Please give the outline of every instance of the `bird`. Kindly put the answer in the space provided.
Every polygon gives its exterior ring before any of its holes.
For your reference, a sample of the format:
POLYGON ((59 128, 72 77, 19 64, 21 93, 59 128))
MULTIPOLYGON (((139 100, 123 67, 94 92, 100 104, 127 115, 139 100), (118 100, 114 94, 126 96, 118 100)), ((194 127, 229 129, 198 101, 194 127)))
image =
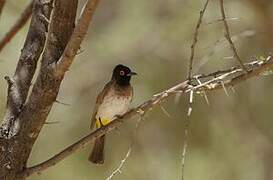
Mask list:
MULTIPOLYGON (((113 70, 111 79, 104 87, 97 97, 95 105, 91 119, 91 123, 90 128, 93 129, 97 129, 108 124, 117 117, 122 116, 126 112, 127 112, 132 101, 133 95, 133 88, 130 83, 131 77, 138 74, 132 71, 129 67, 121 64, 117 64, 113 70)), ((93 149, 88 159, 89 161, 95 164, 100 165, 104 163, 104 154, 105 136, 107 135, 103 135, 95 139, 93 149)))

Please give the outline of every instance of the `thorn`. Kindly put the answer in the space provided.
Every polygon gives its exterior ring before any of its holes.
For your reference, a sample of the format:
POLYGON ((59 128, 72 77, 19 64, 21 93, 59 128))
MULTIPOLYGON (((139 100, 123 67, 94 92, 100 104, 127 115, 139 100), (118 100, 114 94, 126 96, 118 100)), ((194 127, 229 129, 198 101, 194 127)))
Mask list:
MULTIPOLYGON (((205 91, 202 91, 201 93, 201 97, 202 95, 205 99, 208 106, 210 105, 207 95, 205 91)), ((199 84, 200 86, 202 84, 201 80, 197 77, 199 76, 196 76, 196 80, 199 84)))
POLYGON ((192 111, 192 110, 193 96, 194 92, 192 89, 190 92, 189 107, 188 111, 187 116, 190 116, 192 111))
POLYGON ((84 49, 79 49, 76 54, 77 55, 79 55, 85 51, 84 49))
POLYGON ((220 81, 221 84, 226 95, 229 97, 228 91, 227 90, 223 81, 220 81))
POLYGON ((230 88, 234 94, 236 92, 234 86, 230 86, 230 88))
POLYGON ((55 102, 59 104, 61 104, 67 106, 71 106, 71 104, 60 102, 60 101, 56 99, 55 102))
POLYGON ((203 96, 208 106, 210 106, 210 104, 209 100, 205 91, 203 91, 202 93, 201 91, 201 96, 203 96))
POLYGON ((227 57, 223 57, 223 59, 232 60, 236 57, 233 56, 225 56, 227 57))
POLYGON ((61 122, 59 121, 48 121, 50 122, 47 122, 43 123, 48 125, 51 124, 57 124, 61 122))
POLYGON ((138 112, 142 117, 144 115, 145 111, 144 112, 141 108, 137 110, 137 114, 138 112))
POLYGON ((159 105, 162 111, 166 116, 170 118, 171 116, 165 108, 160 104, 161 105, 159 105))

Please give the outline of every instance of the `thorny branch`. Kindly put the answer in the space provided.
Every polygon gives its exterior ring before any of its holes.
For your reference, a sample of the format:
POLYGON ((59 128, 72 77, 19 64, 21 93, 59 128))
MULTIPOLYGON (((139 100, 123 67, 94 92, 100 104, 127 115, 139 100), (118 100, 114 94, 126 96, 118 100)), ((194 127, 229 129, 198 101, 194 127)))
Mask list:
MULTIPOLYGON (((197 83, 193 80, 190 85, 187 80, 171 88, 153 96, 151 99, 125 113, 122 117, 119 117, 107 125, 91 133, 70 146, 46 161, 32 167, 26 168, 25 165, 32 147, 41 129, 42 125, 46 118, 49 112, 53 102, 55 102, 61 80, 73 61, 74 58, 86 33, 93 16, 93 14, 99 0, 87 0, 85 7, 70 39, 64 51, 60 59, 50 59, 45 52, 42 62, 42 67, 32 92, 30 95, 30 99, 26 105, 25 104, 28 94, 32 78, 36 69, 37 61, 44 47, 45 37, 52 7, 52 0, 35 0, 37 6, 34 5, 34 15, 31 22, 29 33, 16 70, 15 74, 12 78, 6 77, 9 86, 8 91, 8 100, 6 116, 2 127, 10 127, 10 125, 5 125, 5 122, 14 122, 17 118, 18 114, 26 114, 22 118, 24 121, 24 126, 21 131, 18 139, 20 144, 15 149, 19 147, 24 149, 19 153, 11 157, 18 161, 17 164, 8 164, 7 168, 16 167, 16 177, 18 172, 22 174, 19 176, 24 178, 33 174, 38 173, 56 164, 79 149, 83 148, 94 139, 119 127, 124 122, 137 115, 142 116, 156 106, 161 104, 165 100, 175 94, 181 94, 190 93, 191 98, 195 92, 202 93, 217 89, 223 89, 237 84, 268 70, 273 67, 273 59, 271 55, 263 61, 256 60, 248 64, 244 64, 239 59, 241 67, 236 67, 203 75, 197 75, 193 76, 197 83), (40 91, 43 87, 48 88, 44 91, 49 96, 42 96, 40 91), (46 108, 37 108, 38 102, 42 101, 41 106, 46 108), (22 113, 21 112, 21 106, 26 107, 22 113), (55 84, 51 88, 48 83, 55 84), (29 145, 23 145, 24 140, 29 145), (42 120, 36 121, 38 116, 42 120), (20 153, 24 153, 21 159, 20 153), (248 70, 245 74, 246 65, 248 70), (199 79, 205 80, 202 83, 199 79), (34 111, 35 115, 30 114, 34 111), (52 75, 50 70, 54 71, 52 75), (34 56, 29 57, 29 54, 34 56), (50 97, 49 101, 47 97, 50 97)), ((194 58, 194 49, 197 43, 198 31, 201 24, 203 15, 205 11, 209 0, 207 0, 203 9, 200 13, 200 17, 195 32, 190 61, 189 80, 191 77, 193 60, 194 58)), ((230 44, 233 48, 234 53, 238 53, 230 37, 228 26, 226 22, 223 5, 223 0, 220 0, 222 6, 221 10, 227 34, 230 39, 230 44)), ((114 173, 120 171, 131 152, 131 147, 114 173)), ((53 51, 54 44, 47 44, 47 47, 53 51)), ((7 170, 0 171, 7 174, 7 170)), ((67 43, 59 43, 63 46, 67 43)), ((58 30, 53 27, 53 31, 58 30)), ((13 162, 9 159, 8 163, 13 162)))
POLYGON ((247 68, 245 67, 243 62, 239 56, 236 48, 231 38, 230 32, 228 24, 226 20, 226 17, 224 7, 224 0, 219 0, 221 12, 223 24, 224 24, 225 33, 225 37, 228 41, 233 52, 236 59, 237 59, 241 66, 243 70, 247 72, 247 68))
MULTIPOLYGON (((211 57, 218 52, 226 48, 226 42, 228 43, 227 45, 229 46, 229 43, 227 42, 225 37, 221 38, 216 41, 215 42, 212 48, 210 46, 205 48, 206 49, 208 49, 208 52, 200 59, 198 64, 195 65, 195 69, 194 74, 198 72, 202 66, 203 66, 207 63, 212 59, 211 57)), ((254 36, 257 32, 253 30, 246 30, 244 31, 234 35, 232 35, 231 39, 233 40, 233 44, 234 43, 240 39, 242 38, 246 38, 254 36)))
MULTIPOLYGON (((46 161, 36 165, 28 168, 23 172, 25 176, 29 176, 35 173, 38 173, 50 167, 55 165, 62 160, 77 151, 83 148, 96 138, 113 130, 120 127, 123 123, 127 121, 131 118, 137 115, 141 116, 151 110, 154 106, 158 105, 165 100, 175 94, 180 93, 186 93, 193 92, 200 93, 204 91, 210 91, 224 88, 223 87, 222 84, 224 84, 226 88, 231 87, 239 83, 241 83, 253 77, 257 76, 273 67, 273 56, 268 56, 264 61, 256 60, 252 62, 247 73, 244 72, 241 68, 237 68, 233 70, 227 71, 221 71, 227 73, 219 73, 222 74, 215 78, 213 77, 206 81, 201 84, 195 85, 189 85, 187 80, 162 92, 155 95, 149 100, 146 101, 137 107, 130 110, 120 117, 115 119, 110 123, 91 133, 65 149, 46 161)), ((214 74, 213 72, 209 74, 214 74)))
MULTIPOLYGON (((25 9, 18 20, 16 22, 11 28, 0 41, 0 53, 2 50, 10 41, 16 34, 26 23, 30 17, 32 13, 33 3, 33 1, 31 1, 31 2, 25 9)), ((0 9, 1 7, 1 1, 0 3, 0 9)))
POLYGON ((189 81, 191 79, 193 64, 194 59, 195 49, 198 39, 198 37, 199 29, 202 23, 202 19, 205 12, 208 4, 209 2, 209 0, 206 0, 206 1, 203 8, 200 12, 200 14, 195 30, 194 35, 193 42, 191 46, 191 52, 189 64, 188 77, 189 81))

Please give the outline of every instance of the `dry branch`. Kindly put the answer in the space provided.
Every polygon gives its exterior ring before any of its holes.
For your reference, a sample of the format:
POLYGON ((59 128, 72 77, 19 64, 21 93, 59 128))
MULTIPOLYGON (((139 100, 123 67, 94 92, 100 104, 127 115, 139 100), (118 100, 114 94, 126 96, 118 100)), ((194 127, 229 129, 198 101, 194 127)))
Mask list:
POLYGON ((225 37, 228 41, 235 57, 237 59, 241 66, 243 70, 247 72, 247 68, 245 67, 243 62, 239 56, 236 48, 231 38, 230 32, 228 24, 226 20, 226 17, 224 7, 224 0, 219 0, 220 7, 222 18, 223 23, 224 25, 225 33, 225 37))
POLYGON ((187 93, 191 91, 197 92, 217 90, 223 88, 221 81, 224 83, 225 87, 229 87, 245 81, 250 78, 257 76, 262 73, 273 67, 273 57, 269 56, 266 60, 262 61, 257 60, 253 62, 251 67, 248 68, 251 70, 246 73, 240 68, 236 68, 236 74, 234 69, 230 71, 222 74, 218 77, 208 80, 209 84, 205 82, 199 85, 189 85, 187 80, 171 88, 153 96, 151 99, 143 103, 137 107, 132 109, 127 112, 121 117, 117 118, 107 125, 102 127, 86 136, 46 161, 32 167, 27 168, 23 173, 25 176, 29 176, 35 173, 38 173, 45 170, 50 167, 55 165, 62 160, 70 155, 86 146, 92 141, 98 137, 111 131, 121 126, 125 122, 131 118, 137 115, 141 116, 163 101, 168 98, 172 95, 179 93, 187 93))
MULTIPOLYGON (((33 0, 25 9, 18 20, 16 22, 0 41, 0 53, 2 50, 10 41, 16 34, 26 23, 30 17, 32 13, 33 4, 33 0)), ((1 1, 0 3, 0 10, 1 8, 1 1)))
POLYGON ((7 108, 5 116, 1 126, 2 131, 0 132, 6 131, 1 135, 9 137, 14 135, 15 131, 13 132, 6 132, 7 129, 13 129, 8 126, 11 120, 16 120, 22 107, 26 100, 31 83, 33 77, 37 66, 37 62, 44 47, 46 35, 48 24, 42 16, 48 18, 50 17, 52 6, 49 2, 45 3, 41 0, 36 0, 34 6, 33 18, 32 18, 28 34, 18 62, 16 70, 14 76, 10 79, 14 82, 13 85, 13 91, 9 91, 8 93, 7 108))
POLYGON ((75 28, 70 40, 67 45, 63 53, 62 58, 58 61, 56 71, 56 76, 63 76, 70 66, 73 61, 75 56, 76 56, 78 51, 80 47, 80 45, 84 38, 87 32, 88 27, 92 20, 94 13, 95 10, 99 1, 100 0, 88 0, 85 5, 80 17, 75 28))
POLYGON ((54 11, 51 20, 49 14, 43 14, 51 11, 52 7, 52 0, 35 0, 34 5, 33 17, 27 39, 20 59, 14 77, 9 79, 8 82, 15 82, 11 85, 15 87, 20 100, 18 104, 12 97, 11 99, 13 103, 9 103, 7 107, 9 111, 11 105, 20 107, 18 111, 13 113, 9 113, 6 119, 2 125, 2 138, 0 138, 0 147, 6 151, 0 154, 1 167, 0 168, 0 179, 10 180, 17 179, 25 179, 21 172, 24 170, 33 145, 37 138, 56 99, 64 74, 71 64, 87 30, 94 13, 98 0, 88 0, 85 6, 77 25, 74 24, 77 10, 77 0, 54 0, 54 11), (38 40, 45 40, 45 33, 49 22, 50 26, 48 37, 41 64, 41 67, 31 92, 28 97, 29 86, 36 68, 36 64, 40 54, 43 49, 43 44, 38 40), (12 121, 19 122, 20 127, 16 126, 16 132, 6 134, 5 128, 9 129, 12 121), (29 51, 29 44, 32 45, 30 50, 39 50, 38 56, 36 51, 29 51), (31 44, 32 40, 39 44, 31 44), (25 56, 24 51, 28 52, 25 56), (32 56, 36 57, 33 60, 32 56), (13 149, 12 151, 7 149, 13 149), (61 59, 59 64, 59 59, 61 59), (26 102, 27 95, 28 98, 26 102))
POLYGON ((194 59, 195 49, 198 39, 198 37, 199 29, 202 23, 203 16, 206 10, 207 6, 209 2, 209 0, 206 0, 206 1, 203 8, 200 12, 200 14, 195 30, 194 35, 193 42, 191 46, 191 52, 189 64, 188 77, 189 81, 191 79, 193 64, 194 59))
POLYGON ((137 134, 140 126, 140 124, 143 119, 142 117, 144 114, 138 119, 140 120, 137 120, 136 125, 135 127, 133 136, 132 141, 128 149, 126 154, 122 160, 121 160, 119 164, 106 179, 106 180, 110 180, 116 175, 119 173, 121 174, 122 172, 122 170, 125 164, 130 156, 134 146, 136 145, 137 138, 137 134))
POLYGON ((44 47, 45 42, 48 23, 45 18, 50 18, 51 11, 52 9, 52 5, 50 1, 40 0, 35 0, 33 7, 33 15, 27 37, 18 62, 14 76, 12 78, 6 77, 9 86, 8 91, 7 104, 6 108, 6 112, 0 128, 0 146, 2 150, 0 154, 0 179, 11 180, 16 179, 16 172, 22 170, 26 163, 25 156, 24 156, 27 150, 23 148, 23 145, 28 145, 24 138, 30 134, 26 134, 23 138, 23 136, 13 136, 18 133, 20 129, 20 124, 23 119, 21 117, 28 94, 29 89, 37 66, 37 62, 44 47), (25 140, 18 140, 22 138, 25 140))
POLYGON ((62 79, 54 77, 52 74, 52 70, 48 65, 54 60, 57 62, 61 55, 73 31, 77 8, 77 1, 73 0, 55 0, 54 9, 54 13, 52 17, 52 22, 50 19, 50 14, 52 7, 52 0, 35 0, 33 12, 33 16, 27 38, 14 76, 11 80, 16 88, 18 96, 11 96, 11 102, 15 102, 17 103, 9 103, 7 107, 9 111, 11 106, 21 107, 18 111, 11 114, 6 113, 6 120, 2 126, 2 134, 4 134, 0 140, 0 144, 6 151, 0 155, 0 159, 6 161, 0 164, 8 164, 8 169, 4 165, 0 167, 1 179, 9 180, 18 179, 26 179, 23 177, 18 175, 25 167, 33 145, 39 133, 52 106, 56 99, 61 81, 62 79), (40 71, 27 101, 26 101, 29 91, 30 84, 36 69, 37 62, 41 53, 44 48, 48 23, 50 23, 49 37, 43 55, 40 71), (14 126, 17 131, 5 135, 5 128, 9 129, 13 119, 19 126, 14 126), (7 149, 13 149, 11 151, 7 149), (21 101, 17 102, 18 99, 21 101))

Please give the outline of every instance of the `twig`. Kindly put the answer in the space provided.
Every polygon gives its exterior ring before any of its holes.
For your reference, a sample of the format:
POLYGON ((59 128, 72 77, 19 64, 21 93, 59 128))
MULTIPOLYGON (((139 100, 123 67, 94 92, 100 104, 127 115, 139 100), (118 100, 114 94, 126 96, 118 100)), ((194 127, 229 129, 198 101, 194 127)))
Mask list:
MULTIPOLYGON (((0 53, 2 50, 10 41, 16 34, 26 23, 29 19, 32 13, 33 1, 24 9, 24 10, 20 17, 16 22, 0 41, 0 53)), ((1 8, 1 1, 0 3, 0 10, 1 8)))
MULTIPOLYGON (((229 43, 227 42, 225 37, 224 37, 219 39, 214 43, 213 47, 209 47, 205 48, 208 49, 208 53, 200 59, 199 64, 196 64, 194 72, 197 73, 203 65, 207 63, 210 60, 215 58, 211 58, 213 55, 222 50, 226 48, 226 41, 228 46, 229 46, 229 43)), ((232 41, 233 39, 233 43, 234 43, 240 39, 238 38, 244 38, 254 36, 256 33, 256 31, 252 30, 246 30, 242 32, 231 36, 232 41)))
POLYGON ((121 161, 119 165, 110 175, 110 176, 107 177, 106 180, 110 180, 118 173, 120 173, 121 175, 122 171, 121 170, 125 163, 129 157, 131 153, 132 149, 132 146, 130 146, 125 156, 121 161))
MULTIPOLYGON (((92 20, 94 12, 99 2, 99 0, 88 0, 85 5, 81 13, 81 15, 76 26, 72 35, 71 36, 70 40, 67 45, 60 60, 58 61, 56 69, 56 76, 63 76, 63 74, 67 71, 74 59, 74 58, 77 54, 79 49, 80 49, 80 45, 84 38, 86 33, 87 33, 88 27, 92 20)), ((55 64, 53 64, 53 67, 55 67, 55 64)))
MULTIPOLYGON (((188 81, 183 82, 169 89, 155 95, 149 100, 144 102, 136 108, 132 109, 127 112, 121 117, 117 118, 107 125, 106 125, 84 137, 70 146, 66 148, 62 151, 55 155, 51 158, 43 162, 32 167, 27 168, 21 173, 25 176, 29 176, 35 173, 38 173, 45 170, 50 167, 55 165, 62 160, 77 151, 83 148, 96 138, 113 130, 121 126, 125 122, 131 118, 136 115, 141 115, 141 116, 150 110, 155 106, 161 103, 161 102, 169 97, 178 93, 184 93, 188 92, 192 90, 197 91, 210 91, 220 89, 223 87, 219 82, 215 81, 211 81, 211 84, 205 83, 201 85, 189 88, 188 81)), ((260 63, 247 73, 240 74, 228 80, 224 81, 226 87, 229 87, 245 81, 253 77, 257 76, 261 73, 269 69, 269 68, 273 68, 273 57, 269 56, 268 58, 260 63)))
POLYGON ((228 24, 226 20, 226 17, 224 7, 224 3, 223 1, 225 0, 219 0, 221 12, 223 22, 225 30, 225 37, 228 41, 233 52, 236 59, 237 59, 241 66, 244 71, 246 72, 248 71, 246 67, 244 66, 243 62, 239 56, 235 46, 231 38, 231 37, 228 24))
POLYGON ((129 148, 125 156, 121 161, 119 165, 106 179, 106 180, 110 180, 118 173, 122 174, 120 173, 122 173, 121 169, 122 169, 125 163, 129 157, 133 148, 134 144, 135 145, 137 138, 137 132, 139 127, 140 121, 141 123, 142 117, 144 115, 142 115, 137 122, 136 125, 133 137, 133 139, 129 148))
POLYGON ((67 106, 71 106, 71 104, 62 102, 56 99, 55 102, 59 104, 67 106))
POLYGON ((195 30, 194 35, 193 42, 191 46, 191 52, 189 64, 188 77, 189 81, 191 79, 193 64, 194 59, 195 47, 197 43, 198 39, 198 37, 199 29, 202 23, 202 19, 205 12, 208 4, 209 2, 209 0, 206 0, 205 4, 203 8, 200 12, 200 14, 195 30))
MULTIPOLYGON (((224 21, 221 19, 216 19, 216 20, 209 22, 205 23, 205 25, 208 25, 220 22, 224 21)), ((226 18, 227 21, 239 20, 240 19, 236 17, 232 17, 230 18, 226 18)))
POLYGON ((5 2, 5 0, 0 0, 0 17, 2 13, 2 12, 5 2))
MULTIPOLYGON (((223 70, 219 70, 211 73, 205 74, 198 74, 193 76, 193 78, 197 79, 201 79, 213 77, 217 77, 222 75, 228 73, 237 69, 240 69, 241 66, 236 66, 223 70)), ((259 66, 260 61, 261 62, 260 60, 255 60, 257 61, 248 62, 250 63, 245 63, 244 66, 251 69, 255 66, 259 66)))

